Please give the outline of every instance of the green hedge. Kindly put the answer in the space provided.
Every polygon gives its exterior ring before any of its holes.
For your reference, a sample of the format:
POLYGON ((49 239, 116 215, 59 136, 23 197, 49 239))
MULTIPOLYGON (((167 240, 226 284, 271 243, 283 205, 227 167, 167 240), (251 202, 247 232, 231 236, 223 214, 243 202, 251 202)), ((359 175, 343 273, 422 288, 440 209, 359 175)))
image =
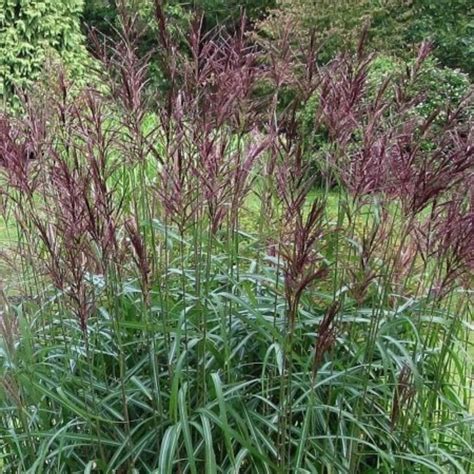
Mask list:
POLYGON ((15 89, 27 86, 38 77, 47 59, 51 57, 62 59, 74 76, 80 74, 81 67, 87 57, 83 36, 80 30, 80 16, 82 12, 83 0, 1 0, 0 5, 0 98, 9 101, 15 89))

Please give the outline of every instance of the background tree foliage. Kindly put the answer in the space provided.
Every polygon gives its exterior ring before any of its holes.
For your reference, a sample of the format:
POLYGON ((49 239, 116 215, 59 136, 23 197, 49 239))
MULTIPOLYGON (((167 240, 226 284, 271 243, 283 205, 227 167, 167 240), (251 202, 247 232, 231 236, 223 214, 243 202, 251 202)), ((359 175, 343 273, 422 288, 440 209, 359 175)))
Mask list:
POLYGON ((117 39, 117 33, 120 29, 122 13, 133 15, 138 26, 139 34, 135 44, 141 56, 150 55, 150 59, 148 67, 149 77, 149 89, 158 89, 162 91, 168 87, 163 71, 156 53, 160 46, 159 22, 156 21, 155 10, 157 4, 161 5, 165 14, 168 32, 173 37, 175 44, 180 45, 183 50, 187 48, 185 39, 182 32, 186 31, 193 18, 202 16, 201 28, 203 33, 211 31, 217 27, 233 31, 240 23, 242 15, 244 12, 249 24, 255 24, 264 18, 269 9, 276 6, 275 0, 194 0, 190 1, 176 0, 110 0, 85 0, 82 26, 85 34, 92 29, 98 30, 107 37, 117 39))
POLYGON ((472 76, 474 75, 474 3, 469 0, 414 0, 411 7, 413 21, 406 33, 407 39, 418 42, 427 37, 432 39, 436 47, 435 54, 443 65, 461 69, 472 76))
POLYGON ((0 98, 7 99, 16 87, 24 87, 37 78, 47 58, 51 56, 59 56, 74 74, 80 71, 82 62, 86 59, 86 53, 83 36, 80 30, 80 20, 83 4, 83 0, 1 0, 0 5, 0 98))
MULTIPOLYGON (((292 22, 294 41, 299 41, 311 30, 316 31, 316 39, 323 45, 320 54, 321 62, 329 61, 339 50, 355 45, 362 25, 366 22, 370 24, 369 45, 371 49, 404 59, 411 56, 416 44, 425 39, 430 38, 435 46, 435 54, 441 66, 460 69, 472 77, 474 73, 474 26, 472 1, 466 0, 360 0, 195 0, 188 2, 180 0, 163 1, 170 23, 178 29, 197 11, 203 14, 203 28, 209 30, 218 24, 234 28, 242 11, 246 11, 247 16, 262 35, 274 36, 283 23, 292 22)), ((0 0, 0 97, 11 95, 14 86, 23 87, 36 78, 48 56, 58 55, 76 76, 85 59, 84 38, 79 27, 82 23, 84 33, 90 26, 112 36, 118 21, 118 0, 0 0)), ((144 32, 140 44, 143 53, 151 52, 156 45, 157 27, 153 20, 154 0, 135 0, 125 2, 141 15, 144 32)))
MULTIPOLYGON (((239 21, 240 14, 245 11, 247 16, 252 20, 263 18, 268 9, 276 6, 276 0, 195 0, 191 1, 175 0, 162 1, 166 10, 176 22, 183 21, 192 12, 201 12, 204 16, 206 27, 211 28, 223 24, 232 25, 239 21)), ((112 32, 111 26, 116 25, 118 16, 118 7, 120 3, 115 0, 85 0, 84 11, 84 24, 95 26, 102 31, 112 32)), ((148 13, 153 6, 155 0, 132 0, 126 4, 140 13, 148 13)))
POLYGON ((378 52, 385 52, 405 59, 412 56, 417 44, 426 39, 431 40, 435 47, 435 54, 441 65, 460 69, 472 76, 474 72, 474 12, 473 3, 467 0, 284 0, 277 0, 277 8, 260 24, 260 29, 265 35, 274 36, 283 23, 290 22, 294 25, 293 31, 294 39, 300 41, 310 30, 314 30, 317 39, 322 45, 320 57, 322 61, 331 59, 337 52, 357 43, 357 38, 364 23, 370 24, 368 37, 370 48, 378 52))

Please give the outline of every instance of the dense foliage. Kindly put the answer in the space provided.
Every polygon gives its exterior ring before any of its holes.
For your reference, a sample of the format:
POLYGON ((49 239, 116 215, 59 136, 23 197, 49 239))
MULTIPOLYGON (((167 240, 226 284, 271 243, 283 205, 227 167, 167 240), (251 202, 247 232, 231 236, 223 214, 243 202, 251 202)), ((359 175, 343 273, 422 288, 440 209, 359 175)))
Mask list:
MULTIPOLYGON (((228 0, 195 0, 191 1, 175 0, 159 1, 168 22, 168 29, 177 29, 181 31, 186 27, 192 16, 198 15, 202 16, 202 31, 209 31, 217 27, 224 27, 232 29, 239 25, 241 16, 244 12, 246 16, 252 23, 263 18, 269 9, 275 6, 275 0, 246 0, 242 1, 228 0)), ((83 23, 85 29, 95 28, 110 37, 116 35, 120 22, 121 11, 124 7, 137 13, 141 20, 142 37, 138 45, 143 52, 150 52, 156 45, 156 38, 159 34, 159 26, 154 20, 154 11, 157 0, 133 0, 124 4, 111 0, 85 0, 83 23)))
POLYGON ((264 34, 275 35, 282 23, 290 22, 293 26, 292 35, 296 41, 301 41, 312 29, 315 33, 318 41, 322 46, 322 59, 327 60, 331 59, 337 51, 355 45, 362 25, 366 23, 370 25, 369 36, 369 45, 371 49, 407 59, 412 55, 417 44, 424 40, 431 40, 436 48, 434 54, 443 66, 460 69, 472 76, 474 72, 474 25, 473 20, 474 8, 470 0, 411 0, 388 0, 384 1, 364 0, 280 0, 277 4, 279 8, 263 21, 261 27, 264 34))
POLYGON ((454 68, 458 68, 474 77, 474 5, 468 0, 439 0, 435 2, 426 0, 415 0, 411 7, 411 14, 413 19, 403 39, 414 42, 418 42, 426 38, 430 38, 436 46, 436 55, 443 65, 454 68))
POLYGON ((82 9, 82 0, 3 0, 0 4, 0 99, 11 100, 15 88, 20 89, 32 84, 33 80, 37 78, 48 58, 53 60, 59 56, 69 68, 73 75, 77 75, 86 57, 83 39, 80 29, 80 17, 82 9))

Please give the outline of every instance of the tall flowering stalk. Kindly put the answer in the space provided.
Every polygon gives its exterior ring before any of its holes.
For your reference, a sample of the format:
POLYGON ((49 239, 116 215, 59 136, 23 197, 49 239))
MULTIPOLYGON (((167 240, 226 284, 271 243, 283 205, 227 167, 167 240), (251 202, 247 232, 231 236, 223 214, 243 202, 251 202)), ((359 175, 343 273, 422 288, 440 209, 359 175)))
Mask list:
POLYGON ((469 286, 469 282, 474 275, 474 210, 471 202, 463 195, 456 195, 438 210, 432 230, 432 250, 439 262, 444 265, 444 274, 438 275, 437 290, 442 295, 452 290, 453 286, 457 281, 469 286))
POLYGON ((49 111, 47 121, 41 103, 27 103, 28 113, 23 120, 22 126, 25 131, 22 140, 31 139, 31 150, 36 150, 34 160, 24 156, 24 148, 17 145, 13 149, 8 140, 3 141, 8 157, 8 163, 3 169, 10 174, 10 189, 18 192, 8 192, 8 198, 16 201, 16 220, 31 242, 37 241, 44 249, 43 269, 48 273, 57 289, 66 293, 74 304, 76 314, 84 331, 94 304, 94 295, 87 282, 88 275, 105 274, 112 263, 117 263, 118 253, 116 233, 116 221, 120 212, 120 203, 113 202, 112 192, 109 188, 111 139, 114 135, 110 129, 106 129, 106 115, 100 98, 92 91, 87 91, 78 97, 73 97, 72 92, 64 77, 60 76, 58 83, 58 99, 55 107, 49 111), (30 121, 33 106, 38 108, 37 117, 44 117, 41 125, 30 121))

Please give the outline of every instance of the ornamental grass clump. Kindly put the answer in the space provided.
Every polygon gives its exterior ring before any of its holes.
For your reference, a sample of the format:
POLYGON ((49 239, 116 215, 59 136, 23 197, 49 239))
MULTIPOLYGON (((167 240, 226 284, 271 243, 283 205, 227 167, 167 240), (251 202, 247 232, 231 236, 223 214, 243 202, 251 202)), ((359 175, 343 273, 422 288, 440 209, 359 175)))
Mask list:
POLYGON ((0 467, 6 472, 243 472, 362 472, 470 472, 472 462, 469 323, 472 313, 472 195, 466 195, 474 171, 471 127, 466 114, 449 111, 441 121, 416 116, 417 99, 408 91, 429 48, 423 45, 416 63, 400 83, 383 82, 375 98, 366 85, 369 61, 360 45, 357 55, 341 54, 325 67, 318 64, 314 38, 298 50, 289 40, 292 29, 282 28, 282 36, 268 43, 248 33, 245 18, 232 34, 220 29, 204 35, 200 18, 192 22, 179 48, 169 31, 161 2, 155 2, 159 34, 155 54, 167 82, 159 94, 149 86, 149 57, 139 57, 136 17, 122 5, 122 30, 115 45, 94 31, 101 83, 78 89, 63 73, 46 89, 36 88, 24 96, 22 115, 0 115, 0 184, 2 217, 15 226, 20 283, 1 292, 0 331, 0 467), (314 103, 314 132, 327 140, 310 161, 299 109, 314 103))

